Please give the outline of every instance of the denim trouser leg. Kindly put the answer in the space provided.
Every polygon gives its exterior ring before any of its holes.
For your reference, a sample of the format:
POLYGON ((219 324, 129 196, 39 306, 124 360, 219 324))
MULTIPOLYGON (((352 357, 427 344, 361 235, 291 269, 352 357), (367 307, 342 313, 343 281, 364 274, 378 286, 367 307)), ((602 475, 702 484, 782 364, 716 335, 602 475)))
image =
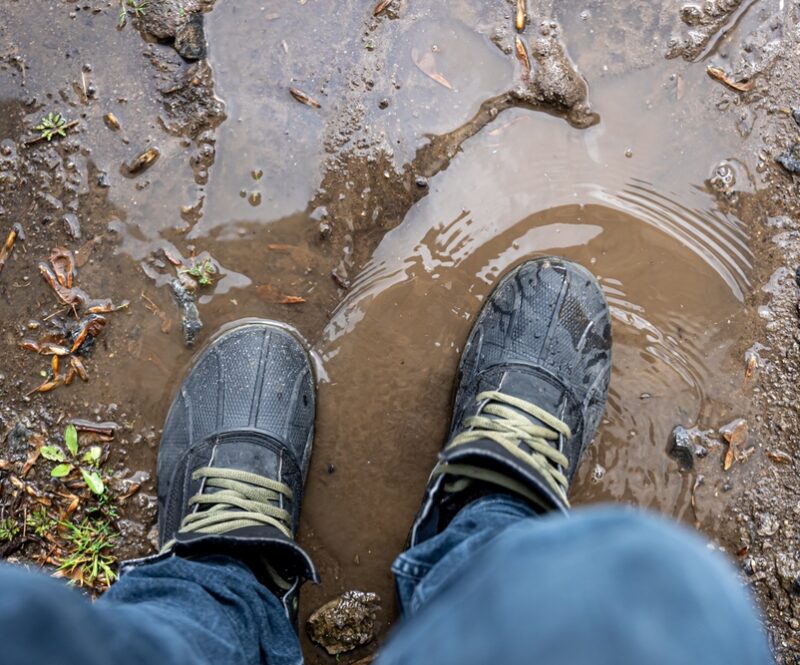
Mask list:
POLYGON ((378 661, 380 665, 432 663, 439 665, 501 664, 506 665, 682 665, 690 662, 705 665, 757 665, 773 662, 752 602, 729 565, 694 534, 660 519, 627 509, 597 509, 576 512, 572 517, 533 517, 530 509, 512 497, 494 496, 477 501, 460 512, 444 532, 401 555, 394 565, 401 605, 408 620, 389 641, 378 661))
POLYGON ((62 583, 9 566, 0 567, 0 659, 4 665, 143 665, 253 665, 264 663, 287 665, 302 662, 298 639, 278 599, 259 583, 248 569, 233 559, 218 557, 194 561, 174 557, 143 566, 123 576, 100 600, 93 604, 62 583))

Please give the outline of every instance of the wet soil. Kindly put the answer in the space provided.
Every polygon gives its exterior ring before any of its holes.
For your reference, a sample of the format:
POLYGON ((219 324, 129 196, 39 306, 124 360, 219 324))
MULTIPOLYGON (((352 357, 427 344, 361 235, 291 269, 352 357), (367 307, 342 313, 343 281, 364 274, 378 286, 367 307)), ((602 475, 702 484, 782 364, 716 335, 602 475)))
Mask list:
MULTIPOLYGON (((138 483, 141 490, 122 502, 120 557, 150 552, 155 515, 153 478, 159 430, 172 395, 191 359, 172 285, 184 266, 214 264, 213 286, 197 287, 196 303, 202 323, 194 348, 227 321, 252 315, 280 319, 299 327, 320 360, 318 429, 300 535, 321 570, 323 584, 303 590, 301 619, 346 590, 361 589, 384 599, 375 625, 382 636, 396 620, 389 564, 403 542, 446 428, 453 374, 471 317, 502 272, 528 257, 556 253, 585 264, 598 276, 613 310, 614 371, 607 415, 571 490, 573 503, 624 502, 667 514, 699 529, 731 557, 758 594, 780 662, 800 660, 800 560, 797 553, 797 289, 793 272, 800 259, 796 185, 776 160, 800 134, 791 116, 800 75, 795 63, 797 6, 783 0, 708 3, 694 10, 677 3, 611 2, 530 3, 518 56, 513 2, 393 2, 377 17, 361 2, 155 2, 143 17, 129 15, 121 28, 116 3, 82 2, 4 3, 0 11, 0 241, 17 222, 25 231, 0 274, 0 425, 1 457, 22 464, 32 445, 4 435, 20 422, 47 441, 59 437, 64 419, 114 420, 119 426, 105 470, 121 496, 138 483), (89 380, 28 397, 48 359, 20 348, 20 342, 71 316, 37 272, 55 245, 77 251, 79 286, 95 297, 130 302, 128 309, 112 313, 86 362, 89 380), (694 427, 701 453, 687 472, 668 452, 674 426, 694 427), (33 127, 50 111, 77 122, 64 137, 38 142, 33 127), (750 426, 726 470, 723 426, 741 416, 750 426), (159 151, 153 164, 132 174, 130 164, 150 148, 159 151), (706 74, 709 65, 720 68, 741 92, 706 74)), ((28 482, 39 491, 51 491, 46 472, 33 471, 28 482)), ((24 560, 36 543, 16 542, 7 554, 24 560)), ((309 662, 328 662, 323 650, 306 643, 309 662)), ((374 644, 343 658, 361 659, 374 644)))

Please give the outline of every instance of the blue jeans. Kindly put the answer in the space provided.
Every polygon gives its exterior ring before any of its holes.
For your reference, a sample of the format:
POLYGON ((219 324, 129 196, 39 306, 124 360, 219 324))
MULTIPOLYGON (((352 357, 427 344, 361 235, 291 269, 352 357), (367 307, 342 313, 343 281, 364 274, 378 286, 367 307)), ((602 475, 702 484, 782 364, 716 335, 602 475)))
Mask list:
MULTIPOLYGON (((462 510, 441 534, 402 554, 393 565, 405 621, 382 650, 378 663, 457 665, 500 663, 506 665, 657 664, 750 665, 773 662, 752 601, 722 557, 710 551, 698 537, 660 519, 622 508, 578 511, 571 517, 538 517, 524 504, 508 496, 485 497, 462 510)), ((244 665, 267 662, 273 665, 302 662, 299 642, 277 599, 258 583, 248 569, 232 559, 219 557, 193 561, 174 557, 130 571, 94 605, 56 581, 7 566, 0 569, 0 662, 7 664, 123 665, 146 664, 244 665)))

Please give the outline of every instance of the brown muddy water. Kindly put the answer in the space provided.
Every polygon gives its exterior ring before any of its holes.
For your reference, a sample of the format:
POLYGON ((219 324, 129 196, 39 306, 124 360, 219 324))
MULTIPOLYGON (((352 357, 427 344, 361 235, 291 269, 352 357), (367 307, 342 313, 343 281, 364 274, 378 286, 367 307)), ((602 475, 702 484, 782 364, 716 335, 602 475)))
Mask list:
MULTIPOLYGON (((482 300, 502 273, 522 260, 554 253, 586 264, 599 278, 614 313, 614 371, 605 421, 580 470, 572 492, 573 503, 627 502, 701 524, 713 536, 715 516, 726 499, 720 471, 690 506, 694 479, 665 454, 674 425, 718 427, 737 416, 747 399, 741 382, 746 341, 744 305, 751 286, 747 227, 730 212, 730 193, 756 191, 755 165, 745 156, 753 119, 743 117, 738 130, 719 122, 719 110, 733 105, 723 88, 704 73, 708 63, 724 62, 731 37, 717 39, 696 62, 665 58, 669 38, 680 29, 676 8, 649 8, 645 3, 559 2, 557 9, 531 5, 526 40, 537 35, 540 20, 558 20, 561 41, 589 87, 588 101, 600 121, 588 128, 573 126, 557 113, 514 104, 465 134, 456 149, 424 154, 433 136, 456 134, 481 111, 481 104, 514 88, 522 75, 520 64, 504 49, 513 37, 511 4, 396 2, 388 16, 375 19, 364 3, 221 1, 205 18, 216 95, 225 103, 223 115, 204 116, 197 129, 172 133, 174 118, 162 105, 174 69, 184 67, 168 44, 145 44, 131 26, 115 30, 116 9, 103 3, 42 3, 49 19, 34 18, 26 2, 3 7, 7 38, 25 56, 25 83, 11 64, 0 71, 1 139, 14 142, 47 110, 59 105, 82 119, 72 157, 55 152, 55 163, 75 162, 77 213, 85 227, 81 241, 65 238, 57 205, 40 237, 42 247, 71 242, 75 249, 95 234, 101 238, 93 258, 81 271, 84 287, 98 295, 132 301, 131 312, 117 315, 95 365, 93 381, 35 398, 76 412, 115 402, 140 432, 158 428, 192 353, 183 346, 177 310, 166 287, 172 273, 159 250, 184 255, 207 252, 217 262, 222 277, 200 300, 201 342, 223 323, 250 315, 288 320, 308 339, 320 361, 317 435, 300 535, 323 573, 320 587, 306 587, 303 616, 344 589, 360 588, 381 594, 384 628, 394 620, 392 580, 389 565, 400 550, 448 424, 451 385, 462 344, 482 300), (152 168, 130 179, 119 166, 151 145, 162 153, 152 168), (320 102, 320 110, 298 104, 287 92, 295 86, 320 102), (169 316, 170 330, 144 308, 143 293, 169 316), (123 130, 112 133, 101 121, 106 112, 116 113, 123 130), (303 304, 276 303, 284 294, 306 298, 303 304)), ((40 320, 55 308, 34 264, 45 257, 34 245, 17 254, 0 277, 4 348, 1 372, 8 401, 23 386, 36 385, 36 367, 16 345, 28 319, 40 320)), ((135 437, 120 452, 120 468, 153 472, 155 441, 135 437)), ((759 20, 754 11, 742 11, 739 22, 759 20)), ((0 216, 2 233, 15 220, 0 216)))

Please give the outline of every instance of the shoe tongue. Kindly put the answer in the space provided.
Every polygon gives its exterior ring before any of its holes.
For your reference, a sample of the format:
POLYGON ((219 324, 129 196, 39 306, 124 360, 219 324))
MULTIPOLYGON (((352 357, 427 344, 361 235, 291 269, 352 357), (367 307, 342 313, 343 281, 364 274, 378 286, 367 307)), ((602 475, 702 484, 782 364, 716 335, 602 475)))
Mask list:
MULTIPOLYGON (((512 368, 504 373, 498 384, 490 386, 481 386, 481 390, 497 390, 503 393, 526 401, 537 406, 551 415, 566 423, 573 431, 577 422, 577 410, 570 407, 568 394, 563 385, 550 377, 542 375, 526 367, 520 369, 512 368)), ((514 409, 537 425, 548 426, 528 413, 521 410, 514 409)))
POLYGON ((260 443, 263 437, 247 432, 233 432, 217 437, 210 465, 216 468, 224 468, 244 471, 279 480, 281 461, 280 456, 273 450, 260 443))

